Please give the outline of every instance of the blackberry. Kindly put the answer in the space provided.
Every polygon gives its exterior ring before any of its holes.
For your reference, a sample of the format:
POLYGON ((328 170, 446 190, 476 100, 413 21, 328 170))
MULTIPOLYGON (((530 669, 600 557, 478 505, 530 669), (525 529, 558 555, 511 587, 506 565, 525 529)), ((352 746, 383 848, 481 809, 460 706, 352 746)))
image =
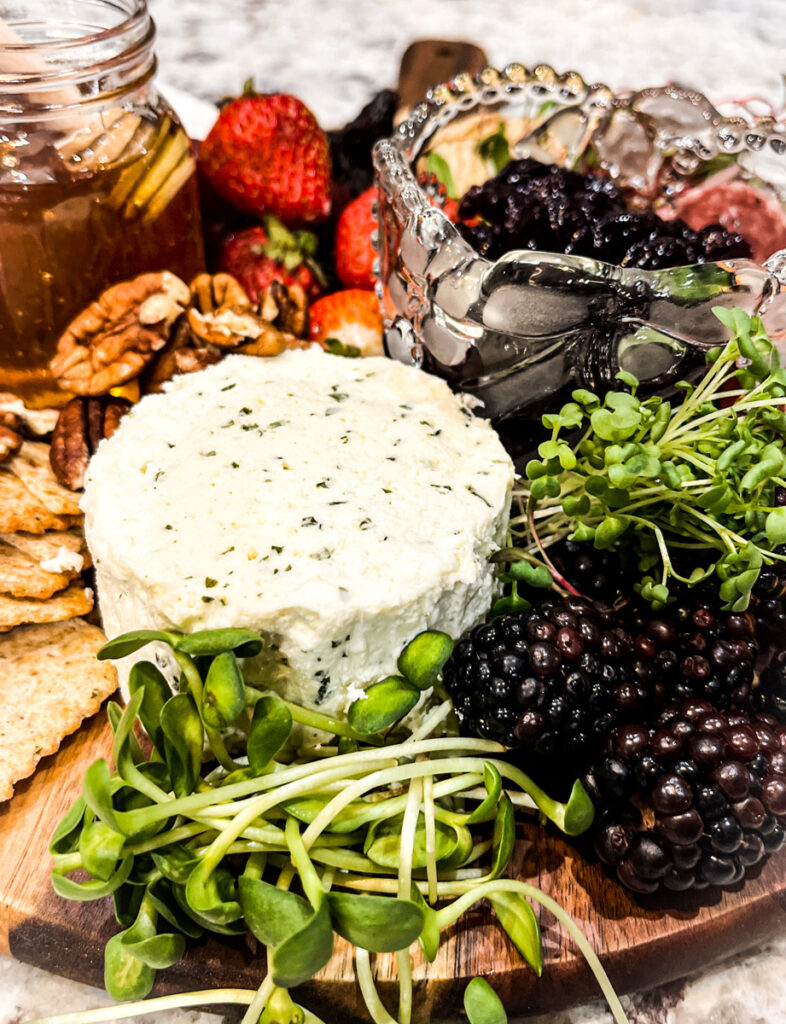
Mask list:
POLYGON ((720 711, 706 701, 693 699, 668 707, 647 734, 647 747, 642 746, 643 725, 618 727, 610 736, 605 757, 601 755, 583 776, 598 813, 592 836, 600 859, 615 869, 619 882, 636 892, 651 893, 661 888, 678 891, 710 885, 731 886, 742 879, 746 870, 783 845, 786 810, 786 727, 767 715, 720 711), (675 761, 665 754, 656 755, 658 734, 668 733, 677 739, 688 724, 690 753, 675 761), (636 768, 646 757, 651 769, 645 776, 636 768), (608 785, 609 760, 614 762, 613 785, 608 785), (638 819, 630 811, 635 807, 638 819))
MULTIPOLYGON (((635 716, 640 721, 648 705, 647 690, 633 682, 637 657, 632 637, 619 625, 613 613, 581 598, 548 595, 535 604, 531 611, 506 616, 477 627, 458 643, 444 670, 444 684, 452 700, 463 731, 498 740, 510 748, 513 756, 527 767, 536 766, 536 771, 559 769, 562 775, 576 774, 590 753, 601 749, 612 729, 635 716)), ((610 768, 603 785, 612 786, 610 768)), ((635 736, 627 739, 635 747, 635 736)))
POLYGON ((544 250, 585 256, 624 266, 655 269, 751 255, 750 247, 742 237, 714 223, 696 232, 680 219, 664 221, 652 212, 629 211, 622 191, 613 181, 589 174, 584 174, 529 159, 511 161, 496 177, 469 190, 460 203, 459 214, 462 220, 475 223, 458 225, 463 235, 482 255, 494 260, 512 249, 544 250))

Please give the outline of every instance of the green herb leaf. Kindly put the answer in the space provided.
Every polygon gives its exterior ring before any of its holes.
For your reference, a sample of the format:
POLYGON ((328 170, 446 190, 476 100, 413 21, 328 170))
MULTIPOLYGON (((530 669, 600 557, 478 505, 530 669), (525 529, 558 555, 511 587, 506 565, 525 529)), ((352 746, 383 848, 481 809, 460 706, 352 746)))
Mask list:
MULTIPOLYGON (((373 822, 367 832, 364 844, 364 852, 366 857, 383 867, 398 869, 400 861, 401 829, 404 816, 400 814, 393 817, 373 822)), ((437 862, 447 862, 458 846, 458 829, 452 829, 437 820, 435 826, 435 858, 437 862)), ((427 863, 425 827, 422 811, 418 819, 412 853, 412 865, 414 869, 425 868, 427 863)))
POLYGON ((532 587, 542 589, 548 589, 552 588, 554 580, 549 570, 543 565, 534 565, 527 561, 522 560, 511 564, 508 570, 509 574, 512 578, 523 582, 532 587))
POLYGON ((447 196, 452 199, 459 199, 450 168, 446 160, 441 155, 436 152, 432 152, 427 155, 426 162, 426 168, 428 173, 434 175, 441 184, 445 186, 447 196))
POLYGON ((500 121, 496 131, 483 139, 477 144, 477 154, 493 168, 493 175, 498 173, 512 160, 504 121, 500 121))
POLYGON ((786 544, 786 507, 778 507, 770 512, 767 516, 765 527, 768 541, 773 546, 778 546, 786 544))

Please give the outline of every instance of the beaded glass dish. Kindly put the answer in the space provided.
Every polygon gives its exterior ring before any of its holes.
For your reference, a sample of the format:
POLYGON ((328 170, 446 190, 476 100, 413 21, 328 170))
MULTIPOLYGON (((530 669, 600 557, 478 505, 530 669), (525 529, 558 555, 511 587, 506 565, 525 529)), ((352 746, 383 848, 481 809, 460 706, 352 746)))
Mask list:
POLYGON ((541 412, 575 387, 608 388, 621 368, 633 373, 652 391, 701 368, 706 349, 724 340, 726 331, 712 313, 712 306, 739 306, 763 316, 772 337, 786 338, 786 123, 772 111, 736 103, 720 112, 703 95, 677 86, 646 89, 623 97, 572 72, 560 75, 547 65, 530 70, 516 63, 501 71, 490 68, 433 88, 390 138, 377 143, 373 154, 378 188, 378 291, 386 318, 386 348, 389 356, 444 376, 453 386, 480 398, 513 451, 527 449, 529 429, 541 412), (632 206, 645 206, 667 219, 678 215, 694 227, 723 218, 750 241, 754 257, 654 271, 620 267, 584 257, 526 250, 509 251, 494 261, 481 257, 417 180, 419 170, 434 166, 428 154, 448 152, 457 193, 495 174, 478 142, 502 122, 513 158, 531 158, 609 177, 622 187, 632 206))

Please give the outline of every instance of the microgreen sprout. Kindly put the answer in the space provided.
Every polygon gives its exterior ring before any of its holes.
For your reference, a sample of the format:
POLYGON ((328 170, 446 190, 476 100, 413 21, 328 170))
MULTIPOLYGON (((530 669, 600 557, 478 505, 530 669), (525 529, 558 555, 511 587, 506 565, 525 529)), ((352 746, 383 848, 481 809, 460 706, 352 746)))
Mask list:
MULTIPOLYGON (((556 802, 501 756, 505 750, 494 741, 456 736, 440 676, 453 644, 445 634, 427 631, 414 639, 398 658, 399 675, 373 683, 339 720, 246 684, 243 659, 260 653, 262 639, 244 630, 215 630, 189 634, 144 630, 110 640, 100 657, 126 657, 152 642, 167 644, 181 676, 173 695, 158 667, 137 661, 130 674, 131 697, 125 709, 110 705, 115 770, 101 758, 86 771, 82 794, 57 827, 50 843, 54 889, 65 898, 87 901, 111 895, 120 929, 105 949, 105 984, 111 996, 131 1006, 50 1018, 50 1022, 107 1021, 140 1012, 222 1002, 246 1006, 244 1024, 322 1024, 318 1017, 294 1003, 289 991, 317 973, 331 957, 336 933, 356 946, 358 980, 373 1022, 410 1024, 413 1005, 410 950, 417 943, 430 961, 436 957, 442 935, 471 905, 487 897, 511 941, 538 975, 542 969, 540 930, 531 902, 542 903, 566 926, 587 955, 619 1024, 625 1017, 588 942, 559 905, 530 885, 507 877, 516 841, 514 808, 534 810, 571 835, 585 830, 592 820, 592 805, 578 781, 567 803, 556 802), (252 933, 266 951, 267 969, 258 991, 235 990, 147 999, 157 972, 180 960, 190 942, 209 931, 222 936, 252 933), (370 954, 395 953, 401 990, 396 1016, 384 1006, 374 985, 370 954), (302 727, 321 730, 331 755, 304 757, 302 727), (423 700, 427 732, 409 729, 404 718, 423 700), (148 733, 143 745, 133 731, 137 723, 148 733)), ((467 995, 475 1024, 502 1020, 483 984, 474 982, 467 995)))
POLYGON ((760 319, 737 309, 716 308, 715 313, 732 334, 729 343, 708 353, 708 371, 699 382, 678 384, 683 399, 675 405, 660 396, 638 397, 638 380, 623 370, 616 376, 628 391, 611 391, 603 398, 580 388, 558 412, 543 415, 543 424, 551 433, 526 467, 526 479, 517 493, 521 512, 511 520, 510 545, 495 555, 512 590, 496 610, 502 612, 528 606, 518 592, 521 582, 532 588, 552 586, 575 594, 570 582, 562 578, 549 559, 548 548, 561 539, 590 543, 598 550, 626 547, 634 553, 640 576, 634 589, 656 608, 669 601, 674 583, 690 586, 713 578, 725 609, 744 612, 762 566, 786 560, 786 505, 780 504, 786 494, 786 373, 760 319))

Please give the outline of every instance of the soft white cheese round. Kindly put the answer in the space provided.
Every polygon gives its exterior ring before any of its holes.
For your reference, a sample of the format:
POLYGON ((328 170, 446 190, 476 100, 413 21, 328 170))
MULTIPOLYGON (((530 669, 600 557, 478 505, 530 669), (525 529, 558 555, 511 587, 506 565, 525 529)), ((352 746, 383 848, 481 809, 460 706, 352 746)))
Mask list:
MULTIPOLYGON (((385 358, 348 359, 313 348, 266 358, 232 356, 200 373, 176 377, 162 394, 146 396, 122 421, 112 439, 102 442, 90 464, 83 502, 86 536, 96 569, 100 609, 108 636, 143 627, 195 630, 233 625, 258 630, 268 639, 265 652, 248 667, 258 681, 307 706, 341 713, 355 689, 394 671, 399 650, 419 631, 433 627, 457 636, 488 612, 495 584, 488 557, 505 538, 514 467, 493 429, 437 378, 385 358)), ((130 658, 117 665, 125 684, 130 658)))

